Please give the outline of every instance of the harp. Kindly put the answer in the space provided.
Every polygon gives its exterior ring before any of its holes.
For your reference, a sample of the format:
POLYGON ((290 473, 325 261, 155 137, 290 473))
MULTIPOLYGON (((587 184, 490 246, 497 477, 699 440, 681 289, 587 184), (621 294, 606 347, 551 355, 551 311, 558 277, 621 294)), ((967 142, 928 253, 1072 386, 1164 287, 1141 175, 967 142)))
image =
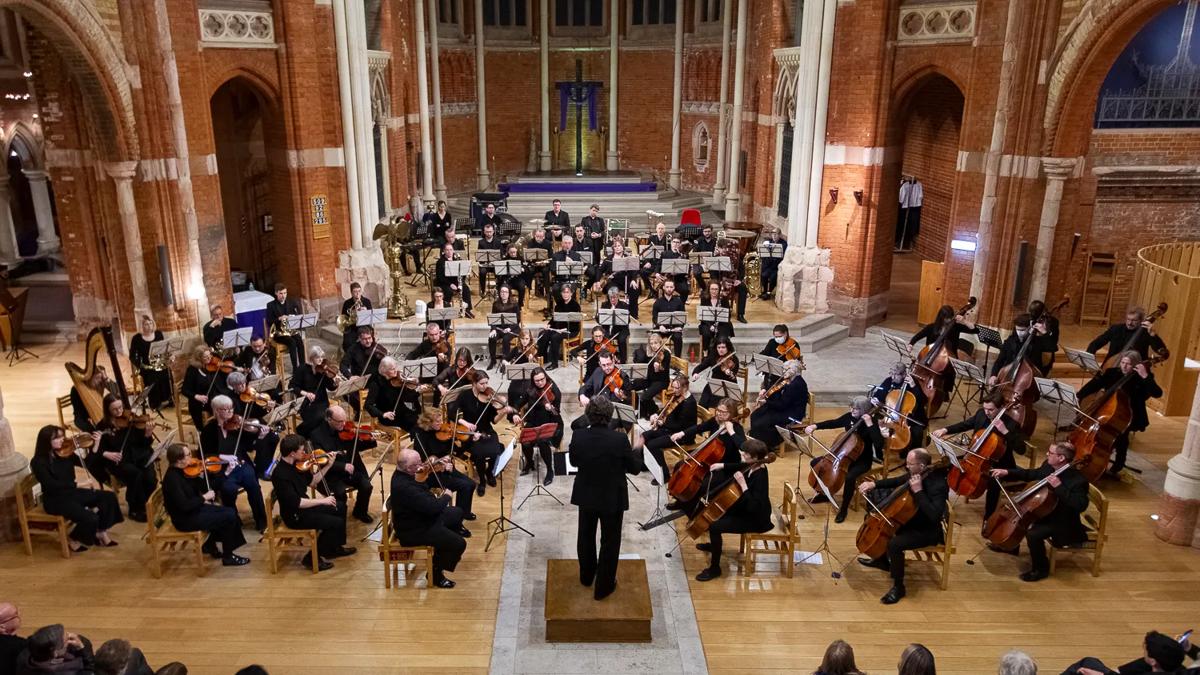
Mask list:
POLYGON ((85 342, 85 365, 82 367, 72 362, 65 363, 65 367, 84 405, 93 424, 99 423, 104 417, 103 399, 107 391, 104 387, 97 389, 90 384, 98 368, 103 368, 103 364, 99 361, 101 351, 106 352, 111 367, 112 381, 116 388, 116 395, 128 404, 127 393, 117 359, 112 336, 112 327, 105 326, 92 329, 85 342))

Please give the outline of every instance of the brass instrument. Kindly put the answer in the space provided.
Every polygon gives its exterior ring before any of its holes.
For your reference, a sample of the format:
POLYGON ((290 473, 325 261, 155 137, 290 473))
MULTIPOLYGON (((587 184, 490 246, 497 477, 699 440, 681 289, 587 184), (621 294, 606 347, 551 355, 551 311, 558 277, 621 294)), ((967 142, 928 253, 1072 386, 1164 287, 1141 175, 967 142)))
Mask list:
POLYGON ((270 327, 269 336, 270 338, 274 339, 278 337, 290 337, 295 335, 295 331, 289 328, 285 320, 282 317, 278 322, 270 327))
POLYGON ((760 257, 757 252, 751 252, 746 254, 744 261, 744 279, 747 286, 747 292, 750 297, 757 297, 762 293, 761 276, 761 262, 760 257))
POLYGON ((357 325, 357 313, 362 307, 361 300, 356 300, 354 304, 347 312, 338 316, 336 322, 339 331, 344 333, 357 325))

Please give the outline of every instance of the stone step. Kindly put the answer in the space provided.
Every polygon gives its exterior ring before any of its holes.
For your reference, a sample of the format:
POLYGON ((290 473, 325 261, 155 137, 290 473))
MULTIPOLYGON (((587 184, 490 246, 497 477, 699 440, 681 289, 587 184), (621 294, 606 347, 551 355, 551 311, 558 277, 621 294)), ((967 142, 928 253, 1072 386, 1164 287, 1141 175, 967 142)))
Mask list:
POLYGON ((803 335, 797 339, 804 353, 813 353, 829 347, 839 342, 850 334, 848 326, 837 324, 831 324, 809 333, 803 335))
POLYGON ((647 181, 641 175, 634 173, 622 174, 587 175, 583 176, 565 175, 521 175, 510 178, 503 182, 510 183, 540 184, 551 183, 613 184, 639 184, 647 181))

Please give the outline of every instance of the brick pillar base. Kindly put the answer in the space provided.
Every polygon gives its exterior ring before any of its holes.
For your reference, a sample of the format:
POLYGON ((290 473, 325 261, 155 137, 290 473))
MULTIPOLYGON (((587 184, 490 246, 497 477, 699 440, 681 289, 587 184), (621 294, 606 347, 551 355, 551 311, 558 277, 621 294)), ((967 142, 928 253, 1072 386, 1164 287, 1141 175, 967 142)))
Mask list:
POLYGON ((778 271, 778 286, 775 298, 776 305, 783 311, 806 313, 822 313, 828 311, 828 288, 833 279, 833 270, 830 266, 830 250, 813 247, 792 246, 787 249, 778 271))
POLYGON ((387 307, 387 301, 390 296, 390 271, 385 263, 381 247, 372 245, 365 248, 340 251, 338 255, 339 264, 335 272, 335 279, 339 286, 342 298, 350 297, 349 285, 354 281, 362 285, 364 297, 368 297, 376 308, 387 307))

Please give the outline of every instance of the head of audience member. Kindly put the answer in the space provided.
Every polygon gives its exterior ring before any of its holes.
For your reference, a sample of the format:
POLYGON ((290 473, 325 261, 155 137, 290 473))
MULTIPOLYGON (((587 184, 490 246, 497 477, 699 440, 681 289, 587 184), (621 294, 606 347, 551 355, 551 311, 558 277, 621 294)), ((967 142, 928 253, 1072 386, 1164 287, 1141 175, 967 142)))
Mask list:
POLYGON ((106 641, 95 651, 95 671, 97 675, 122 675, 147 672, 150 670, 144 655, 141 650, 134 647, 126 640, 117 638, 106 641))
POLYGON ((21 617, 18 609, 13 603, 3 602, 0 605, 0 635, 15 635, 21 625, 21 617))
POLYGON ((998 671, 998 675, 1037 675, 1038 669, 1036 661, 1026 653, 1018 650, 1012 650, 1001 656, 998 671))
POLYGON ((914 643, 905 648, 901 655, 898 666, 897 675, 936 675, 936 668, 933 654, 923 645, 914 643))
POLYGON ((1145 662, 1152 667, 1152 672, 1174 672, 1181 668, 1186 655, 1184 648, 1178 641, 1165 634, 1155 631, 1151 631, 1146 634, 1144 641, 1145 662))
POLYGON ((862 675, 856 665, 853 647, 843 640, 835 640, 827 648, 817 673, 821 675, 862 675))

